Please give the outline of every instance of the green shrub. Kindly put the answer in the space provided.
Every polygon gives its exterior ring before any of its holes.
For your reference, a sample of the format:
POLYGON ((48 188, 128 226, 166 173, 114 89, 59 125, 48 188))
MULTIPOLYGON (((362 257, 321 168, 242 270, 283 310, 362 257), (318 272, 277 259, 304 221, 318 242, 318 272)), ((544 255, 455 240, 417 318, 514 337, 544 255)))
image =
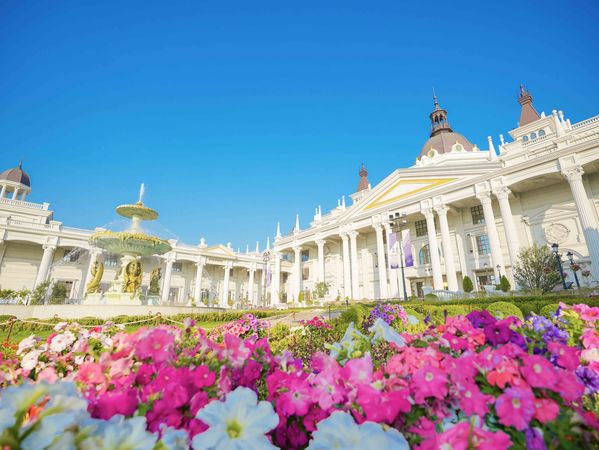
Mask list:
POLYGON ((55 283, 52 289, 51 294, 49 300, 49 304, 64 304, 67 296, 67 291, 66 286, 62 283, 55 283))
POLYGON ((469 276, 465 276, 463 280, 463 285, 462 285, 464 292, 468 293, 472 292, 474 287, 471 279, 469 276))
POLYGON ((539 246, 535 243, 533 246, 525 249, 520 252, 516 263, 513 269, 515 282, 524 289, 531 291, 539 291, 542 293, 549 293, 560 281, 560 277, 556 258, 547 245, 539 246))
POLYGON ((505 275, 502 275, 500 281, 500 283, 499 287, 502 292, 509 292, 511 288, 511 286, 508 280, 505 275))
POLYGON ((540 309, 539 314, 540 315, 547 317, 552 317, 555 313, 557 310, 559 306, 560 305, 556 303, 552 303, 544 306, 540 309))
POLYGON ((523 320, 524 318, 521 310, 517 306, 512 303, 502 301, 492 303, 485 308, 489 313, 495 317, 503 319, 510 316, 514 316, 519 318, 523 320))
POLYGON ((425 300, 435 300, 439 298, 435 295, 435 294, 429 293, 424 296, 425 300))

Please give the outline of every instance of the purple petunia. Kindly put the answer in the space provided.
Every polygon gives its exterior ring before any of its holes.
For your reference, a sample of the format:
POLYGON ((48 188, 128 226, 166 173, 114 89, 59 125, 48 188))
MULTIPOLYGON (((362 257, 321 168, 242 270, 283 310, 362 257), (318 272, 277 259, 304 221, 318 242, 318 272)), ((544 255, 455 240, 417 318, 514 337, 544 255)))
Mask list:
POLYGON ((482 311, 473 311, 469 313, 466 317, 472 324, 476 328, 484 328, 489 325, 493 324, 497 321, 488 311, 484 310, 482 311))
POLYGON ((509 342, 512 335, 512 331, 509 327, 508 323, 502 320, 484 327, 485 336, 487 340, 491 345, 495 346, 509 342))
POLYGON ((599 391, 599 375, 597 373, 587 366, 581 366, 576 369, 576 375, 579 381, 585 385, 586 390, 587 394, 593 394, 599 391))

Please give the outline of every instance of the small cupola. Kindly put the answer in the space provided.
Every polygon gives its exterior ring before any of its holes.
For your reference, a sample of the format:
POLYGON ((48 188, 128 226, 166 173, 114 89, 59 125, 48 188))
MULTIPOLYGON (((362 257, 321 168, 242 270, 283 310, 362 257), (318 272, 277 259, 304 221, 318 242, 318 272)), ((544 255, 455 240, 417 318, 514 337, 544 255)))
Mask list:
POLYGON ((18 167, 6 170, 0 174, 0 198, 12 200, 18 200, 25 201, 27 196, 31 191, 29 176, 23 171, 21 162, 20 161, 18 167))

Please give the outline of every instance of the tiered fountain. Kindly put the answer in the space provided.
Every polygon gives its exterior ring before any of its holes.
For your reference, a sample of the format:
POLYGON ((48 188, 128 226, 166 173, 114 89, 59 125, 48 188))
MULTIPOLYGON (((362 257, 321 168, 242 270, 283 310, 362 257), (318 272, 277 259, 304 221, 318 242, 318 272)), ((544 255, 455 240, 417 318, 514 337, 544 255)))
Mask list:
POLYGON ((140 258, 155 255, 161 255, 171 250, 171 246, 168 242, 157 237, 146 234, 140 228, 141 221, 150 221, 158 219, 158 213, 154 210, 143 205, 144 184, 140 189, 139 199, 137 203, 117 206, 116 213, 131 220, 131 226, 125 231, 115 232, 107 230, 98 232, 91 236, 89 244, 103 249, 112 254, 122 255, 120 268, 109 291, 102 295, 98 289, 104 267, 94 267, 96 276, 87 286, 87 293, 84 303, 89 304, 132 305, 142 305, 140 291, 143 273, 140 258))

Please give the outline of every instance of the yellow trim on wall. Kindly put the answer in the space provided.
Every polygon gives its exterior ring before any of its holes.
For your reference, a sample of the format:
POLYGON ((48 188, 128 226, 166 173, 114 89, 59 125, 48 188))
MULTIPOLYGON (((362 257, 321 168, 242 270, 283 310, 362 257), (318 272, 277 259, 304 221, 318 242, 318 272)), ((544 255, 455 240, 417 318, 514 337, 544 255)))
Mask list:
POLYGON ((370 204, 365 209, 367 210, 393 202, 407 197, 433 188, 450 182, 455 180, 458 178, 444 178, 442 179, 406 179, 400 180, 379 196, 370 204), (404 184, 426 184, 426 186, 421 187, 403 194, 394 197, 383 201, 380 200, 398 186, 404 184))

